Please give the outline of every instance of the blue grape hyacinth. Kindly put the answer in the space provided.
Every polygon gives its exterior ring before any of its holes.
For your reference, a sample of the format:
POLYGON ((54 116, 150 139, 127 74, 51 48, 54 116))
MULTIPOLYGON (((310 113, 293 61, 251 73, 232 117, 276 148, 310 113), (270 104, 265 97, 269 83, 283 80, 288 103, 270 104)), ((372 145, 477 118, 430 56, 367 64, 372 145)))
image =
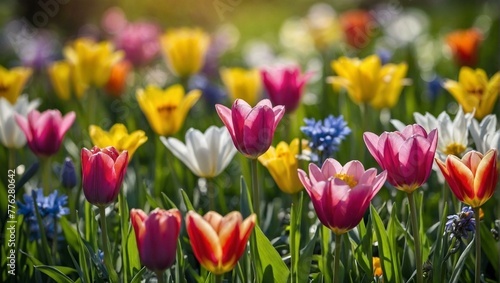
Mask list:
POLYGON ((69 208, 64 207, 67 203, 68 197, 65 195, 59 195, 57 189, 48 196, 43 196, 43 189, 37 189, 32 191, 32 194, 27 194, 23 195, 24 203, 17 201, 18 209, 18 214, 24 215, 24 220, 29 225, 30 235, 30 241, 41 239, 40 229, 38 225, 35 209, 35 196, 36 198, 36 202, 44 228, 44 230, 48 239, 54 239, 54 237, 60 233, 60 228, 57 230, 55 223, 61 216, 69 214, 69 208))
POLYGON ((316 121, 314 118, 309 119, 305 118, 304 121, 306 125, 301 127, 301 131, 309 138, 309 146, 313 152, 312 161, 322 164, 326 159, 333 156, 333 155, 338 149, 341 143, 351 132, 351 130, 348 126, 342 115, 338 117, 334 117, 333 115, 330 115, 323 120, 316 121))
POLYGON ((476 221, 474 216, 474 212, 472 208, 468 206, 462 208, 462 211, 456 214, 447 216, 448 221, 446 223, 445 230, 449 235, 449 239, 455 238, 459 239, 463 238, 468 239, 468 232, 475 233, 476 221))

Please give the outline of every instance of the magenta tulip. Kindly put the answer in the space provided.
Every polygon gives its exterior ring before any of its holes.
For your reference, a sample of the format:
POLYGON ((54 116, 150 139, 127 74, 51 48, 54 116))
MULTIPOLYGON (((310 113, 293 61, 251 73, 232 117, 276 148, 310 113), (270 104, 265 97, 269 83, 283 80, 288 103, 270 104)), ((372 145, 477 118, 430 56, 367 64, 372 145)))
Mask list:
POLYGON ((407 193, 411 193, 427 181, 431 171, 437 144, 438 135, 436 129, 432 130, 429 134, 418 124, 406 126, 402 132, 385 132, 379 136, 369 132, 365 132, 363 137, 368 150, 382 168, 388 172, 388 182, 398 189, 407 193))
POLYGON ((287 68, 281 68, 266 70, 262 70, 261 73, 264 86, 273 105, 284 105, 287 113, 291 113, 295 111, 299 105, 302 95, 304 86, 313 74, 311 73, 301 74, 300 68, 296 66, 292 66, 287 68))
POLYGON ((384 171, 378 175, 376 169, 372 168, 365 170, 363 165, 357 160, 351 161, 342 166, 337 160, 330 158, 323 163, 321 169, 313 163, 309 163, 309 177, 303 170, 298 169, 299 178, 304 186, 311 199, 317 215, 322 224, 332 230, 335 234, 340 235, 347 232, 357 226, 361 220, 372 199, 382 187, 387 177, 387 172, 384 171))
POLYGON ((26 137, 29 147, 36 156, 43 157, 48 157, 53 155, 58 152, 64 136, 75 120, 75 112, 69 112, 63 117, 59 110, 47 110, 41 113, 36 110, 31 110, 26 118, 16 113, 15 118, 19 126, 24 133, 26 137))
POLYGON ((125 175, 128 162, 128 153, 125 149, 121 154, 112 146, 101 149, 95 145, 91 150, 84 148, 81 151, 82 177, 82 185, 85 197, 89 203, 98 206, 106 206, 115 201, 117 197, 125 175))
POLYGON ((234 144, 237 149, 248 158, 255 159, 267 151, 270 146, 277 126, 285 112, 285 107, 281 105, 273 107, 268 99, 261 100, 253 109, 247 102, 241 99, 236 99, 231 109, 219 104, 215 105, 219 116, 229 131, 234 144))
POLYGON ((162 272, 166 269, 172 266, 175 261, 178 237, 180 232, 182 218, 179 210, 175 209, 166 210, 156 209, 148 215, 139 209, 132 209, 130 212, 130 217, 135 233, 138 250, 141 263, 149 269, 156 272, 162 272))

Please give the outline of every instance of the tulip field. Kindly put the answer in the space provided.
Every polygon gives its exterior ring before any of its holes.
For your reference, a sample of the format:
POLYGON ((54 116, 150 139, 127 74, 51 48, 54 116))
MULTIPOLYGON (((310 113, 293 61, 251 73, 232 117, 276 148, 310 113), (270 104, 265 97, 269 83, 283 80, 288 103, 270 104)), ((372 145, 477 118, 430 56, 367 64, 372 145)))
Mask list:
POLYGON ((500 99, 500 3, 496 1, 338 1, 326 3, 311 0, 289 1, 236 0, 141 2, 120 1, 84 2, 78 0, 45 0, 37 1, 5 1, 0 8, 0 282, 125 282, 194 283, 407 282, 500 282, 500 99))

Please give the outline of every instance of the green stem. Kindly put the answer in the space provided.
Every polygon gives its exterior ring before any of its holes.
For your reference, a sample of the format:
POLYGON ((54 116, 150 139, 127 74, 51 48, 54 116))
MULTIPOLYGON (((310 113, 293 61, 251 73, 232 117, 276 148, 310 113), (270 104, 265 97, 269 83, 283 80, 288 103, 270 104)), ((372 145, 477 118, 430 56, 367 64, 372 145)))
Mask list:
POLYGON ((215 283, 221 283, 222 281, 223 276, 222 275, 218 275, 214 274, 215 278, 215 283))
POLYGON ((87 131, 89 126, 95 123, 96 113, 96 106, 97 90, 93 90, 95 91, 88 91, 87 93, 88 107, 87 111, 88 117, 87 122, 89 123, 87 126, 87 131))
MULTIPOLYGON (((362 149, 364 145, 363 137, 363 133, 370 130, 374 130, 373 129, 369 129, 370 121, 370 113, 369 111, 370 107, 367 101, 363 104, 359 106, 361 110, 360 112, 362 116, 362 129, 359 134, 360 145, 362 149)), ((366 150, 361 150, 360 154, 361 154, 360 160, 362 160, 366 165, 365 154, 366 150)))
POLYGON ((337 283, 341 282, 340 277, 339 271, 341 251, 341 246, 342 234, 335 234, 335 249, 334 268, 334 283, 337 283))
POLYGON ((258 160, 256 158, 250 160, 251 162, 251 169, 252 189, 252 197, 254 213, 256 213, 257 217, 257 223, 258 223, 260 212, 260 196, 258 179, 257 164, 258 160))
POLYGON ((16 150, 12 148, 10 148, 8 149, 9 153, 9 158, 8 165, 9 165, 8 169, 16 170, 16 150))
POLYGON ((101 229, 102 243, 104 255, 104 262, 109 274, 111 283, 112 282, 118 282, 118 276, 115 269, 114 268, 109 246, 107 231, 107 225, 105 211, 105 206, 100 205, 99 207, 100 215, 101 229))
POLYGON ((476 226, 475 237, 476 245, 475 274, 475 283, 480 283, 481 273, 481 244, 480 225, 480 221, 479 217, 480 213, 480 207, 476 207, 475 209, 474 207, 474 213, 476 221, 476 226))
POLYGON ((216 188, 213 183, 212 180, 212 178, 206 178, 206 186, 207 194, 209 201, 209 211, 216 211, 216 204, 215 200, 216 194, 216 188))
POLYGON ((164 271, 156 271, 157 278, 157 282, 160 283, 164 283, 164 277, 163 279, 164 271))
POLYGON ((416 259, 417 278, 417 283, 423 283, 423 269, 422 254, 421 249, 420 238, 418 226, 417 211, 416 207, 415 200, 413 193, 407 193, 410 209, 410 215, 414 240, 415 251, 416 259))
POLYGON ((300 228, 301 206, 301 200, 300 193, 292 194, 291 224, 290 235, 290 242, 291 266, 291 283, 298 282, 298 266, 300 251, 300 228))
POLYGON ((45 196, 49 195, 51 191, 51 162, 50 157, 43 157, 45 158, 41 158, 42 172, 42 177, 41 175, 42 180, 42 184, 43 190, 45 196))
POLYGON ((164 171, 163 164, 163 146, 160 139, 158 134, 155 138, 155 169, 153 194, 156 198, 160 196, 163 182, 162 175, 163 169, 164 171))

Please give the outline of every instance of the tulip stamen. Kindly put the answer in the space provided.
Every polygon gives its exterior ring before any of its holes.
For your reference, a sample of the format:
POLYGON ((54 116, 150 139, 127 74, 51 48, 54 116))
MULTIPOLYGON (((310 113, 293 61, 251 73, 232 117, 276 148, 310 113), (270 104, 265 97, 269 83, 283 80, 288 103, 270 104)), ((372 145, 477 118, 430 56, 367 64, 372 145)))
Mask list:
POLYGON ((8 85, 2 82, 0 82, 0 92, 7 92, 10 88, 8 85))
POLYGON ((335 174, 334 177, 335 178, 341 179, 343 181, 351 188, 355 187, 358 183, 354 178, 354 176, 341 173, 337 174, 335 174))
POLYGON ((459 156, 464 152, 466 148, 463 144, 455 143, 451 143, 449 144, 448 144, 443 152, 444 153, 447 155, 452 155, 459 156))
POLYGON ((158 107, 157 110, 159 114, 163 117, 168 117, 177 109, 177 105, 176 105, 166 104, 168 105, 163 105, 158 107))

